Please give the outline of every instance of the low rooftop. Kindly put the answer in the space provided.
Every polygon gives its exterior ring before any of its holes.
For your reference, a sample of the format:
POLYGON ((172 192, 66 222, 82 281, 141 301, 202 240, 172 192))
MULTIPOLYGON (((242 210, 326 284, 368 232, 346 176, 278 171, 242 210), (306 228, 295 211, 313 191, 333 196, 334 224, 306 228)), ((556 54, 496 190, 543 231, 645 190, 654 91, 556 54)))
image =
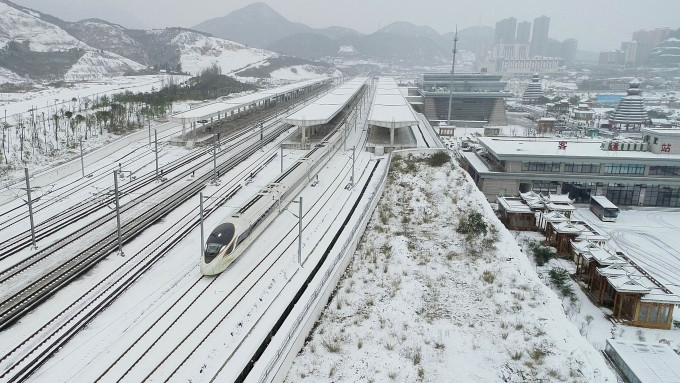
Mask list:
POLYGON ((571 140, 556 138, 525 138, 503 137, 479 137, 478 142, 496 157, 502 160, 509 160, 522 157, 542 157, 559 161, 563 161, 567 158, 582 159, 594 159, 599 160, 607 158, 620 160, 653 159, 666 160, 671 159, 680 160, 680 155, 666 154, 658 154, 647 151, 614 151, 601 149, 602 140, 587 139, 571 140), (559 149, 560 142, 566 142, 566 150, 559 149))

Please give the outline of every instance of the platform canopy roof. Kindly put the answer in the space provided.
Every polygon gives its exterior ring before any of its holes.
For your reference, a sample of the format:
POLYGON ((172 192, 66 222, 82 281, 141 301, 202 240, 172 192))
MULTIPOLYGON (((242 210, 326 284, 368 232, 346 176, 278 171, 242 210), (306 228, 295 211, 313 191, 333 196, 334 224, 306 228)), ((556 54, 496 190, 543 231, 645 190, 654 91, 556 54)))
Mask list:
POLYGON ((369 124, 386 128, 402 128, 417 125, 419 122, 410 106, 392 77, 380 77, 378 83, 368 120, 369 124))
POLYGON ((243 96, 215 102, 183 112, 171 116, 171 120, 175 122, 194 122, 218 116, 218 114, 223 115, 237 109, 272 98, 312 85, 328 80, 326 79, 313 79, 269 89, 263 90, 243 96))
POLYGON ((350 101, 359 91, 367 81, 367 77, 357 77, 342 84, 312 103, 286 117, 283 121, 286 123, 298 126, 310 126, 326 124, 334 118, 350 101))

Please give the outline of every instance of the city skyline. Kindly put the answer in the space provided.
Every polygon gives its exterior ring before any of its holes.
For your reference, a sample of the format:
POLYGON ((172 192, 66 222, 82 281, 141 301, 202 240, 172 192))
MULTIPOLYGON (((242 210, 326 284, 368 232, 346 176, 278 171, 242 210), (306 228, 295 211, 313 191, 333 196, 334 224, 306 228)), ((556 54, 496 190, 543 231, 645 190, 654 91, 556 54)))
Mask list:
MULTIPOLYGON (((680 2, 673 0, 655 0, 646 3, 613 1, 591 2, 580 0, 568 2, 548 2, 537 0, 514 1, 490 0, 483 2, 452 1, 445 4, 437 1, 427 1, 418 3, 377 0, 367 3, 356 0, 341 2, 302 0, 292 2, 281 0, 265 0, 266 4, 291 21, 300 22, 315 28, 342 26, 369 34, 393 22, 404 21, 419 25, 428 25, 441 34, 454 31, 456 24, 459 30, 470 26, 481 25, 494 26, 497 21, 511 16, 520 21, 531 21, 543 15, 551 17, 549 37, 561 40, 572 38, 579 40, 579 48, 595 52, 616 49, 625 41, 630 41, 634 31, 662 27, 679 28, 680 22, 676 16, 680 11, 680 2), (650 12, 656 9, 664 12, 650 12)), ((127 27, 150 29, 176 26, 191 27, 211 18, 222 17, 253 2, 248 0, 237 0, 219 3, 207 0, 196 0, 190 3, 177 0, 148 0, 144 2, 120 0, 115 3, 109 0, 64 0, 57 2, 50 0, 14 0, 17 4, 56 16, 69 21, 75 21, 86 18, 101 18, 127 27)))

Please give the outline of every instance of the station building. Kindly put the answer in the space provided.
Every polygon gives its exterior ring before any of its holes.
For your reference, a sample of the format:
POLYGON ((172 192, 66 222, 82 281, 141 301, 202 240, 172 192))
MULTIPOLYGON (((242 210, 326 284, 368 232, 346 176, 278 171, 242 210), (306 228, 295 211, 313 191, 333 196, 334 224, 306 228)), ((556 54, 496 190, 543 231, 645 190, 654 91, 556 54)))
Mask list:
POLYGON ((502 126, 507 125, 507 118, 505 110, 505 99, 512 97, 512 93, 505 91, 506 83, 501 81, 501 75, 493 75, 478 73, 468 73, 454 74, 453 88, 451 89, 451 73, 445 72, 441 73, 423 73, 420 88, 424 103, 424 113, 429 122, 434 125, 440 122, 447 122, 450 91, 451 90, 451 119, 453 125, 460 126, 480 127, 485 125, 502 126))
POLYGON ((517 194, 532 190, 537 193, 550 194, 566 193, 577 202, 588 203, 591 196, 605 196, 615 205, 627 205, 680 207, 680 130, 646 128, 641 130, 645 142, 626 142, 591 140, 534 139, 502 137, 480 137, 479 142, 483 150, 475 152, 462 152, 462 163, 480 189, 491 202, 497 202, 497 195, 517 194))

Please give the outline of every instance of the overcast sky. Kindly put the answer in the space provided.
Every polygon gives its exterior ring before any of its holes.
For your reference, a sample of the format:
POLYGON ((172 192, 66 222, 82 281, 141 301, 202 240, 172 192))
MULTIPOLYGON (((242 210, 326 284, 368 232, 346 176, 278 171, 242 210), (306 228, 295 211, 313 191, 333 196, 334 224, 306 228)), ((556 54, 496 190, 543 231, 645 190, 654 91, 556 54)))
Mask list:
MULTIPOLYGON (((461 28, 479 24, 493 26, 495 22, 506 17, 513 16, 522 21, 545 15, 551 17, 550 36, 561 40, 572 37, 577 38, 579 49, 597 51, 619 48, 621 41, 630 41, 632 32, 641 29, 652 29, 658 27, 680 28, 680 0, 439 0, 263 0, 289 20, 303 23, 312 27, 344 26, 366 33, 373 33, 380 27, 396 21, 407 21, 417 25, 428 25, 441 33, 453 31, 456 23, 461 28)), ((174 26, 191 27, 205 20, 226 15, 253 2, 247 0, 22 0, 11 0, 17 3, 71 21, 95 17, 118 23, 127 27, 146 28, 160 28, 174 26)))

